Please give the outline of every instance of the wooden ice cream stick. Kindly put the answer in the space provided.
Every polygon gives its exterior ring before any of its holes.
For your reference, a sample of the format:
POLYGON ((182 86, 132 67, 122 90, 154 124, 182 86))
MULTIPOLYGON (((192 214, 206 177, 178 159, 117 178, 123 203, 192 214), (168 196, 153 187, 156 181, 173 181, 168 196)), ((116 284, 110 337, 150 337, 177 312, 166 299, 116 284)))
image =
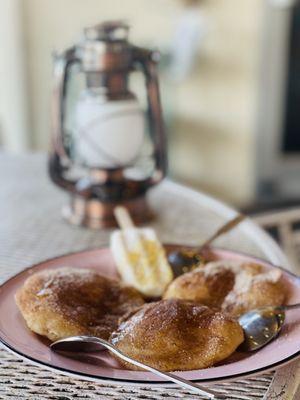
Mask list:
POLYGON ((128 211, 125 207, 121 206, 117 206, 114 210, 114 214, 118 224, 121 229, 122 230, 126 230, 126 229, 135 227, 134 223, 128 211))

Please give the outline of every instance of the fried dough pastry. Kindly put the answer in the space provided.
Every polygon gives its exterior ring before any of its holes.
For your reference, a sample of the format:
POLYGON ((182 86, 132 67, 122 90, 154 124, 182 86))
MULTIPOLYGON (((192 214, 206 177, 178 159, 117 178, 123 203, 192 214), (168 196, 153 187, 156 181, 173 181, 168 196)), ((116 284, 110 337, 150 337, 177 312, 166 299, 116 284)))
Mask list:
POLYGON ((171 298, 176 298, 194 301, 209 306, 216 307, 234 316, 237 316, 247 311, 257 308, 270 305, 280 305, 284 303, 286 291, 283 283, 281 279, 281 272, 278 268, 267 271, 260 265, 253 263, 244 263, 237 261, 222 260, 209 263, 177 278, 169 285, 163 297, 166 299, 171 298))
POLYGON ((47 337, 53 341, 74 335, 93 335, 107 340, 112 331, 117 328, 120 317, 137 306, 141 306, 144 302, 139 293, 133 288, 124 285, 116 280, 107 278, 93 270, 64 267, 59 269, 47 270, 36 273, 28 278, 23 285, 17 292, 15 298, 18 306, 29 328, 36 333, 47 337))
MULTIPOLYGON (((117 331, 112 334, 110 340, 119 350, 137 360, 164 371, 191 370, 209 367, 231 355, 243 340, 243 331, 239 324, 231 317, 202 305, 188 301, 176 299, 170 299, 144 305, 135 313, 121 323, 117 331)), ((130 369, 138 369, 131 365, 124 363, 130 369)))

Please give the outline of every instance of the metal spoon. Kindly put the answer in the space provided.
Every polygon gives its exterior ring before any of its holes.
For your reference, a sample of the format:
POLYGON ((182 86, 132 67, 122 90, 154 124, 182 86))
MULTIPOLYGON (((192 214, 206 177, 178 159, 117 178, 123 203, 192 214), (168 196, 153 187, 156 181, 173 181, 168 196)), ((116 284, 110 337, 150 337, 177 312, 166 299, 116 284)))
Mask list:
POLYGON ((90 352, 101 351, 107 349, 123 360, 134 365, 151 372, 167 380, 174 382, 180 386, 193 391, 201 395, 203 395, 211 399, 224 399, 226 397, 214 391, 204 387, 168 372, 163 372, 129 357, 120 351, 113 345, 105 340, 96 337, 88 336, 73 336, 55 342, 50 345, 51 350, 55 351, 74 352, 90 352))
POLYGON ((242 214, 238 214, 238 215, 226 223, 220 228, 201 245, 197 248, 192 250, 188 250, 184 249, 171 252, 168 256, 168 260, 173 270, 175 276, 178 276, 182 274, 187 272, 197 266, 202 259, 201 253, 204 248, 209 246, 213 241, 222 235, 230 231, 244 220, 246 216, 242 214))
POLYGON ((285 311, 300 308, 300 304, 293 304, 295 305, 272 306, 266 307, 248 312, 242 315, 238 320, 244 331, 245 341, 241 344, 240 349, 244 351, 254 351, 260 349, 274 339, 278 335, 282 328, 285 318, 285 311))

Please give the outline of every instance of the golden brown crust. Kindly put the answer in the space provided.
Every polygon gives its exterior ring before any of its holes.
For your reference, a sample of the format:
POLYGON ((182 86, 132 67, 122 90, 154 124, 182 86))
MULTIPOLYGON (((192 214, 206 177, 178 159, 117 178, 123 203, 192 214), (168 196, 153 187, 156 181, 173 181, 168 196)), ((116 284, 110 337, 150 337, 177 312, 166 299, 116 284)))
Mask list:
MULTIPOLYGON (((111 335, 111 342, 124 353, 140 361, 159 369, 167 371, 182 370, 191 370, 209 367, 231 355, 243 340, 243 331, 237 322, 229 316, 193 302, 175 299, 170 299, 144 305, 128 319, 120 324, 118 330, 111 335)), ((132 369, 131 365, 125 365, 132 369)))
POLYGON ((252 309, 270 305, 282 305, 285 299, 286 290, 281 278, 281 273, 277 268, 266 272, 261 265, 250 263, 245 263, 224 260, 209 263, 177 278, 169 285, 163 297, 166 299, 171 298, 176 298, 194 301, 210 306, 217 307, 231 314, 236 316, 252 309))
POLYGON ((33 331, 48 338, 53 341, 72 335, 88 334, 107 339, 113 330, 117 327, 119 318, 127 312, 144 303, 143 299, 135 289, 124 285, 116 280, 110 279, 103 276, 95 271, 88 269, 78 269, 65 267, 58 269, 41 271, 29 277, 21 288, 16 293, 16 302, 29 328, 33 331))

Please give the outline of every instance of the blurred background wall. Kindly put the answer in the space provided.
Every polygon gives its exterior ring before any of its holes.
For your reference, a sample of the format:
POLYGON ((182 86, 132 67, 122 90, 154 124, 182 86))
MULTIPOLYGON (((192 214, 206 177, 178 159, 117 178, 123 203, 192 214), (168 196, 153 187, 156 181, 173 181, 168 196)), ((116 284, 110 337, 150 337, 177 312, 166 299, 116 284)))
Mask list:
POLYGON ((25 44, 24 35, 26 31, 24 22, 23 4, 18 0, 1 0, 0 3, 0 145, 16 152, 20 152, 29 147, 30 137, 32 134, 32 130, 29 131, 29 99, 27 89, 28 83, 27 64, 28 58, 27 47, 25 44))
MULTIPOLYGON (((168 71, 161 69, 161 85, 170 146, 170 173, 172 177, 218 196, 237 205, 248 204, 254 196, 255 154, 254 142, 257 119, 257 103, 259 84, 259 62, 262 27, 263 0, 205 0, 196 2, 169 0, 0 0, 0 25, 5 22, 10 25, 6 35, 0 35, 7 48, 8 39, 12 49, 17 49, 7 65, 16 66, 17 71, 10 71, 22 84, 15 83, 14 100, 19 96, 19 113, 24 114, 18 124, 24 126, 22 139, 12 140, 11 135, 21 135, 21 129, 5 127, 3 123, 13 112, 0 107, 0 120, 4 146, 11 150, 20 150, 20 147, 41 150, 47 149, 49 140, 52 63, 51 54, 54 50, 61 50, 79 39, 82 28, 106 19, 126 18, 132 26, 131 40, 139 44, 159 48, 166 57, 172 45, 176 29, 176 22, 190 3, 194 3, 194 11, 207 21, 207 28, 192 69, 186 77, 178 81, 169 79, 168 71), (26 80, 17 67, 25 66, 26 80), (14 9, 9 9, 8 3, 14 3, 14 9)), ((8 66, 1 83, 2 97, 6 99, 12 88, 4 85, 5 81, 13 82, 15 78, 9 79, 8 66)))

